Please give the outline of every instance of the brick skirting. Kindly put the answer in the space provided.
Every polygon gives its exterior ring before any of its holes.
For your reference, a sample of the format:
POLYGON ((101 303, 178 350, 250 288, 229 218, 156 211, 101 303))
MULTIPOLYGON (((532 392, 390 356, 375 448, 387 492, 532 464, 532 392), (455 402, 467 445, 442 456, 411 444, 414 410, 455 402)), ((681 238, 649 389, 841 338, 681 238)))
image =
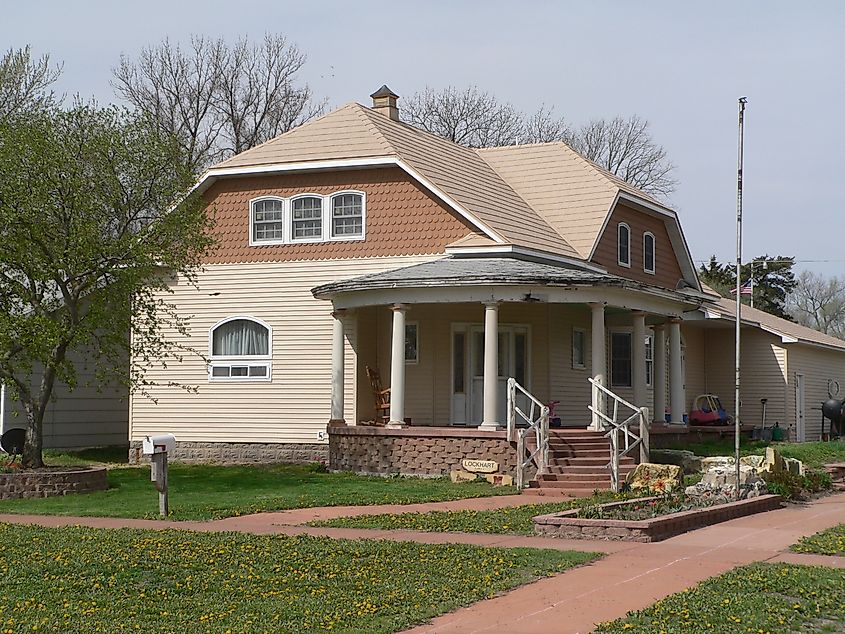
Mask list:
POLYGON ((24 471, 16 473, 0 473, 0 499, 39 498, 97 491, 108 489, 107 472, 105 468, 81 468, 77 470, 62 470, 24 471))
POLYGON ((516 447, 507 440, 506 433, 457 428, 427 428, 417 427, 394 429, 379 427, 329 426, 329 468, 338 471, 349 471, 361 474, 393 474, 423 476, 444 476, 461 467, 462 459, 493 460, 499 464, 498 473, 515 476, 516 456, 516 447))
MULTIPOLYGON (((316 462, 324 462, 328 461, 329 447, 324 443, 249 443, 181 442, 177 441, 175 449, 169 456, 169 460, 192 463, 237 464, 284 463, 306 464, 316 462)), ((129 463, 136 464, 150 460, 141 453, 142 441, 130 441, 129 463)))
MULTIPOLYGON (((647 542, 661 541, 688 531, 752 514, 778 509, 781 504, 781 497, 777 495, 763 495, 758 497, 697 509, 675 513, 651 519, 638 521, 624 520, 577 518, 578 509, 561 513, 538 516, 533 518, 535 534, 566 539, 596 539, 647 542)), ((603 504, 600 508, 611 508, 640 503, 658 498, 643 498, 643 499, 603 504)))

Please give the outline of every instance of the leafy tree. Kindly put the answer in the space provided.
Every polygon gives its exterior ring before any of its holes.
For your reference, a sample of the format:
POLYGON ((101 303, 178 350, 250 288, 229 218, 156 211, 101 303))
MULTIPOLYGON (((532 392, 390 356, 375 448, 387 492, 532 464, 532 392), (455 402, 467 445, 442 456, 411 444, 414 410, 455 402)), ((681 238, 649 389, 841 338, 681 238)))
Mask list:
POLYGON ((55 95, 47 89, 57 80, 61 73, 61 67, 51 67, 48 54, 36 60, 32 59, 30 46, 20 49, 10 49, 0 59, 0 123, 20 113, 41 109, 53 103, 55 95))
POLYGON ((158 293, 167 290, 168 276, 178 274, 192 280, 204 251, 210 246, 209 225, 200 197, 188 193, 195 179, 177 143, 144 116, 119 109, 77 104, 67 111, 52 107, 17 117, 15 123, 0 123, 0 317, 0 379, 20 403, 27 419, 23 466, 42 466, 42 421, 57 380, 75 388, 78 374, 70 356, 87 354, 99 380, 114 377, 143 392, 146 366, 152 359, 175 359, 186 351, 164 338, 164 329, 185 330, 185 323, 158 293))
POLYGON ((193 172, 199 172, 212 163, 260 144, 305 122, 322 110, 322 103, 314 103, 309 85, 298 82, 297 75, 306 62, 305 55, 282 36, 269 34, 257 45, 243 38, 231 45, 220 39, 214 40, 199 36, 192 37, 190 45, 184 48, 166 39, 156 46, 143 49, 136 61, 124 56, 113 72, 115 90, 125 101, 157 122, 161 130, 178 138, 193 172))
POLYGON ((829 335, 845 339, 845 279, 835 276, 829 278, 817 273, 805 270, 798 275, 795 288, 789 298, 789 308, 795 320, 799 323, 829 335))
POLYGON ((658 196, 666 197, 674 190, 676 183, 672 175, 674 167, 667 157, 665 149, 653 140, 647 121, 637 116, 594 120, 576 129, 571 129, 563 118, 556 115, 553 108, 542 106, 533 114, 526 114, 510 104, 498 100, 493 94, 472 86, 462 90, 451 86, 440 90, 428 88, 411 96, 400 111, 406 122, 459 144, 476 148, 506 145, 564 141, 587 158, 646 192, 658 196))
MULTIPOLYGON (((746 283, 753 275, 753 287, 754 307, 782 318, 793 319, 786 306, 787 298, 796 286, 795 276, 793 271, 794 257, 764 255, 755 259, 750 263, 741 266, 742 283, 746 283)), ((701 280, 724 297, 733 299, 736 286, 735 264, 718 262, 714 255, 709 262, 701 266, 698 273, 701 280)), ((741 301, 750 305, 750 298, 742 296, 741 301)))

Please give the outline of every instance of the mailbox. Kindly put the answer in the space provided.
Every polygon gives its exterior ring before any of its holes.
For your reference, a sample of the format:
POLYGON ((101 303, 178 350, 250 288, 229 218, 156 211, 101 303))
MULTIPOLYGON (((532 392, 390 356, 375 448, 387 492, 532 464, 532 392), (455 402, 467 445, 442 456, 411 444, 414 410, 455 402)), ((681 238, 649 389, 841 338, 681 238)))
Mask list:
POLYGON ((142 450, 143 454, 148 455, 172 452, 175 448, 176 437, 172 434, 160 434, 162 435, 148 436, 145 437, 142 444, 142 450))

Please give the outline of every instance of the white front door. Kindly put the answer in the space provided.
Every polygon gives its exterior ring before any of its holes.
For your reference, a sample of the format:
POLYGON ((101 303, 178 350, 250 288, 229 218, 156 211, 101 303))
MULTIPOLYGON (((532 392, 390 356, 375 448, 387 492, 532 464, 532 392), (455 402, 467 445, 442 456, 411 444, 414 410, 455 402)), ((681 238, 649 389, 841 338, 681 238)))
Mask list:
MULTIPOLYGON (((481 424, 483 415, 484 328, 480 325, 462 326, 455 325, 452 332, 452 422, 458 424, 481 424)), ((512 377, 528 389, 529 347, 528 328, 524 326, 502 326, 498 328, 498 422, 505 423, 507 416, 507 379, 512 377)))
POLYGON ((799 442, 804 442, 806 438, 805 423, 805 397, 804 374, 796 374, 795 389, 796 421, 796 440, 799 442))

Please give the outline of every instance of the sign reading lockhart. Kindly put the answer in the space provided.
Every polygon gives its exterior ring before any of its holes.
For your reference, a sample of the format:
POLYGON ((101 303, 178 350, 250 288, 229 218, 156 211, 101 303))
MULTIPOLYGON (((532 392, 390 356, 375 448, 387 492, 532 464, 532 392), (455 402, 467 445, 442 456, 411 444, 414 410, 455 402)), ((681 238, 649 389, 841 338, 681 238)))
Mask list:
POLYGON ((494 473, 498 471, 499 467, 498 462, 491 460, 467 459, 462 459, 462 467, 467 471, 475 473, 494 473))

